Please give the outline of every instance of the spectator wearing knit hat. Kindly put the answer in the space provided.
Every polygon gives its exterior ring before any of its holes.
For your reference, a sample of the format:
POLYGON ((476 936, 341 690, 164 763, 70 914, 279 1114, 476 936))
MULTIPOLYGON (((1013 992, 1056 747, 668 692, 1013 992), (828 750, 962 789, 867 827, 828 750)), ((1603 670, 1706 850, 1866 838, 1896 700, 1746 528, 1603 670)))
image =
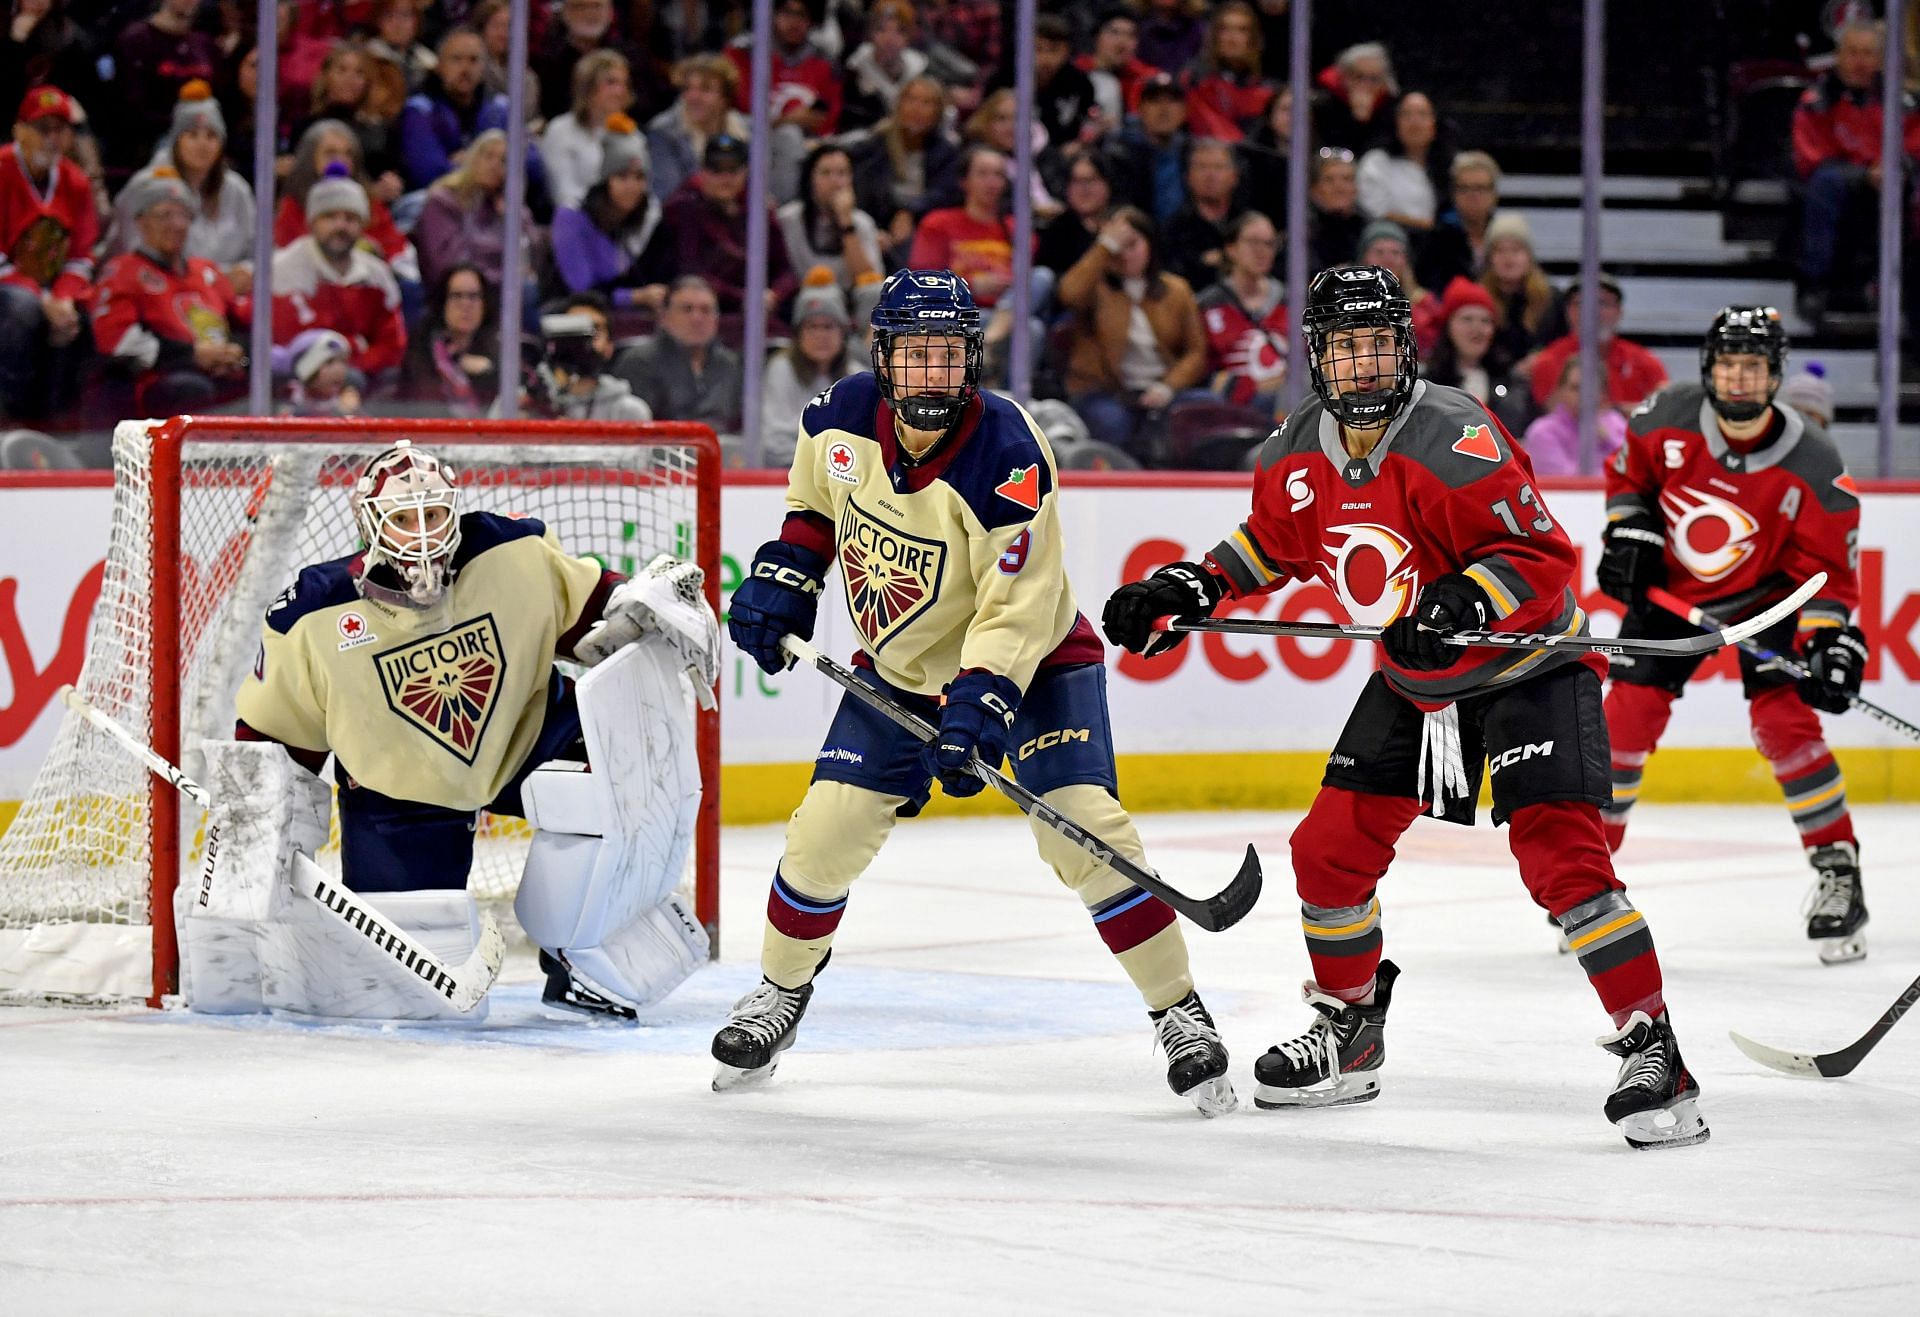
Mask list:
POLYGON ((1561 299, 1535 258, 1530 228, 1522 215, 1504 211, 1494 217, 1487 230, 1487 268, 1480 281, 1495 302, 1496 341, 1512 362, 1516 377, 1529 381, 1538 350, 1568 331, 1561 299))
POLYGON ((407 343, 397 283, 386 263, 359 243, 370 211, 366 190, 338 163, 308 191, 306 205, 310 235, 277 251, 272 268, 272 321, 277 371, 287 373, 292 340, 303 331, 318 327, 339 331, 352 347, 351 366, 370 380, 398 366, 407 343))
POLYGON ((532 216, 524 205, 517 223, 510 223, 505 213, 507 134, 497 129, 481 133, 464 151, 460 164, 432 186, 413 233, 424 283, 435 284, 452 265, 465 261, 480 267, 492 288, 501 288, 505 267, 505 249, 509 241, 518 240, 522 249, 521 272, 531 272, 530 236, 534 231, 532 216))
POLYGON ((550 120, 541 138, 541 153, 547 169, 549 189, 555 208, 578 208, 588 189, 601 178, 602 149, 610 116, 618 115, 625 123, 633 100, 628 60, 615 50, 596 50, 580 59, 573 67, 573 100, 570 110, 550 120))
POLYGON ((1834 392, 1823 365, 1817 362, 1809 362, 1802 370, 1785 378, 1775 396, 1775 402, 1790 406, 1805 418, 1824 428, 1832 426, 1834 411, 1834 392))
POLYGON ((762 438, 760 466, 784 468, 791 465, 801 416, 809 401, 833 383, 864 368, 861 360, 849 348, 852 326, 847 302, 832 271, 821 265, 808 271, 804 285, 796 297, 792 317, 794 331, 790 344, 771 355, 762 384, 762 438))
POLYGON ((124 187, 118 206, 130 217, 131 246, 106 264, 94 293, 93 337, 109 361, 109 372, 131 395, 116 400, 120 414, 171 415, 206 409, 245 394, 247 360, 241 342, 240 302, 231 283, 213 261, 190 254, 194 193, 169 167, 162 165, 143 170, 124 187))
POLYGON ((606 295, 613 307, 642 306, 657 312, 664 303, 668 276, 665 241, 658 241, 664 208, 649 186, 650 161, 645 140, 626 114, 615 114, 606 121, 597 177, 576 206, 556 209, 550 237, 556 292, 577 294, 592 290, 606 295))
POLYGON ((81 112, 67 93, 52 87, 31 88, 18 109, 11 143, 0 148, 0 411, 11 417, 37 417, 65 405, 74 395, 78 369, 86 349, 81 310, 91 298, 94 269, 91 254, 99 236, 92 187, 84 172, 65 155, 81 112))
POLYGON ((1395 274, 1409 303, 1418 354, 1424 361, 1437 345, 1441 335, 1442 314, 1440 298, 1418 283, 1412 264, 1412 241, 1406 229, 1394 220, 1375 219, 1364 227, 1356 252, 1356 261, 1361 264, 1379 266, 1395 274))
MULTIPOLYGON (((1600 274, 1597 323, 1599 355, 1604 365, 1606 382, 1605 400, 1628 412, 1669 381, 1667 372, 1656 356, 1641 345, 1621 337, 1617 331, 1623 312, 1623 292, 1620 284, 1608 274, 1600 274)), ((1579 353, 1578 336, 1580 289, 1576 283, 1566 294, 1564 305, 1571 331, 1541 348, 1530 375, 1534 401, 1544 407, 1559 381, 1562 363, 1579 353)))
POLYGON ((1436 383, 1462 388, 1488 407, 1512 434, 1520 434, 1536 414, 1528 384, 1513 377, 1510 358, 1495 338, 1495 301, 1482 285, 1463 276, 1456 276, 1445 288, 1440 303, 1442 327, 1440 338, 1424 368, 1425 377, 1436 383))
POLYGON ((273 242, 277 249, 298 241, 308 233, 306 202, 310 189, 337 165, 366 189, 369 200, 369 216, 362 239, 380 255, 401 281, 418 280, 418 262, 412 243, 397 225, 390 210, 373 193, 373 186, 365 171, 360 139, 349 124, 336 120, 320 120, 310 125, 300 136, 275 215, 273 242))
POLYGON ((189 191, 191 221, 184 254, 214 263, 243 297, 251 287, 251 258, 256 216, 255 196, 250 185, 224 162, 227 128, 224 115, 208 84, 196 81, 185 85, 174 108, 170 131, 159 147, 154 162, 134 175, 115 203, 113 228, 106 243, 110 253, 130 251, 139 240, 136 218, 129 205, 134 186, 158 170, 170 168, 189 191))

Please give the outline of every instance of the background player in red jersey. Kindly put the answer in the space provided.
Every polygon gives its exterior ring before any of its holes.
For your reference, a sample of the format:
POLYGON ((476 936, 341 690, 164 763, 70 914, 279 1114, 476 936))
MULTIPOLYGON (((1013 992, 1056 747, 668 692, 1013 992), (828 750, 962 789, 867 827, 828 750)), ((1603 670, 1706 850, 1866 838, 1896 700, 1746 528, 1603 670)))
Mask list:
POLYGON ((1624 1060, 1605 1112, 1634 1146, 1676 1146, 1708 1137, 1665 1007, 1659 966, 1649 931, 1613 873, 1599 810, 1608 800, 1598 658, 1555 650, 1526 652, 1446 645, 1446 636, 1500 619, 1513 630, 1579 633, 1586 622, 1571 593, 1574 548, 1533 489, 1531 469, 1500 424, 1467 392, 1418 380, 1410 307, 1396 278, 1375 266, 1325 270, 1310 286, 1303 323, 1316 399, 1305 404, 1268 440, 1257 469, 1251 517, 1201 562, 1173 564, 1114 593, 1103 616, 1110 640, 1149 655, 1183 639, 1152 629, 1159 616, 1205 616, 1223 599, 1268 591, 1289 579, 1319 578, 1336 591, 1355 623, 1386 625, 1384 667, 1370 679, 1336 745, 1319 793, 1290 840, 1313 976, 1304 993, 1318 1016, 1304 1035, 1273 1048, 1256 1063, 1258 1106, 1321 1106, 1376 1097, 1385 1019, 1397 968, 1383 959, 1377 884, 1392 860, 1397 839, 1430 802, 1434 814, 1471 825, 1483 764, 1490 764, 1495 824, 1504 823, 1527 890, 1562 926, 1617 1029, 1600 1043, 1624 1060))
MULTIPOLYGON (((1702 348, 1701 382, 1664 389, 1632 414, 1627 443, 1607 469, 1608 523, 1597 578, 1604 591, 1628 604, 1622 635, 1652 637, 1693 634, 1691 624, 1646 602, 1645 591, 1654 584, 1724 620, 1750 617, 1820 570, 1828 573, 1826 592, 1756 643, 1779 654, 1795 648, 1811 673, 1801 681, 1743 652, 1739 660, 1754 740, 1778 780, 1818 881, 1808 909, 1807 933, 1828 963, 1862 958, 1866 918, 1855 835, 1839 767, 1825 743, 1816 710, 1843 713, 1860 687, 1868 655, 1865 637, 1848 621, 1858 602, 1857 557, 1859 499, 1835 446, 1822 428, 1772 399, 1781 382, 1788 341, 1776 309, 1728 306, 1715 317, 1702 348)), ((1609 845, 1617 851, 1648 760, 1701 657, 1616 660, 1605 708, 1612 746, 1613 804, 1606 814, 1609 845)))

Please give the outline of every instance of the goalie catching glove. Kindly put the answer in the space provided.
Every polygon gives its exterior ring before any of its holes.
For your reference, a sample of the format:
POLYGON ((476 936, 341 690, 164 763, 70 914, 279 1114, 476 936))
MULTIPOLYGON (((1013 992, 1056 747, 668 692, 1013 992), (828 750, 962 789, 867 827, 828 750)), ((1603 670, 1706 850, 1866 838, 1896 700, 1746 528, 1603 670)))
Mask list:
POLYGON ((574 647, 575 656, 590 666, 598 664, 627 644, 655 635, 678 656, 703 708, 714 708, 712 689, 718 679, 718 624, 703 594, 705 575, 700 566, 660 553, 631 579, 621 583, 611 592, 601 618, 574 647))

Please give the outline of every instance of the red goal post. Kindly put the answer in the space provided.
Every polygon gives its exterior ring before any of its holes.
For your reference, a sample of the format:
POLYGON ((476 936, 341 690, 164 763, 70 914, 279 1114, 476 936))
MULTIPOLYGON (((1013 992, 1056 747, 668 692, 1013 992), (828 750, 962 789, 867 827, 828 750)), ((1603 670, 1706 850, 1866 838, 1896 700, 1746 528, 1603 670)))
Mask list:
MULTIPOLYGON (((629 573, 660 551, 691 559, 705 569, 707 601, 719 612, 721 453, 712 430, 697 424, 451 419, 185 417, 120 425, 115 433, 113 526, 101 595, 79 687, 90 700, 192 775, 201 739, 232 735, 232 697, 251 662, 265 605, 306 565, 351 553, 358 545, 347 503, 354 477, 367 458, 405 437, 441 456, 455 472, 463 509, 536 517, 547 523, 566 550, 629 573)), ((69 713, 21 811, 0 841, 0 935, 73 950, 64 966, 53 966, 45 983, 0 980, 0 1000, 127 1000, 132 977, 126 965, 138 923, 150 924, 150 1005, 179 990, 175 919, 151 917, 172 908, 182 869, 194 861, 201 813, 69 713)), ((704 789, 687 881, 699 916, 718 947, 719 717, 692 702, 704 789)), ((472 886, 483 898, 510 895, 525 845, 524 823, 483 818, 472 886)))

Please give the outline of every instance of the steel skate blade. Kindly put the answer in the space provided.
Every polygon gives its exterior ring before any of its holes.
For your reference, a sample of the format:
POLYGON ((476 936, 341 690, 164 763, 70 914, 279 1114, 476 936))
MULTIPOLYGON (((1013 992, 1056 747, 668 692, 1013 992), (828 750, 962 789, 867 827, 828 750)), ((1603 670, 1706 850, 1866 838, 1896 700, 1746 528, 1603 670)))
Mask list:
POLYGON ((1846 936, 1821 939, 1816 939, 1817 952, 1821 963, 1829 965, 1848 963, 1865 959, 1867 954, 1865 934, 1863 929, 1846 936))
POLYGON ((1222 1075, 1198 1084, 1182 1095, 1192 1102, 1202 1115, 1213 1118, 1231 1113, 1238 1108, 1238 1099, 1227 1076, 1222 1075))
POLYGON ((759 1068, 738 1068, 718 1062, 712 1084, 712 1091, 719 1092, 746 1090, 764 1086, 777 1070, 778 1060, 759 1068))
POLYGON ((1313 1108, 1355 1104, 1372 1100, 1379 1095, 1380 1085, 1377 1075, 1368 1073, 1339 1077, 1333 1084, 1311 1088, 1288 1088, 1257 1084, 1255 1092, 1255 1107, 1267 1110, 1291 1108, 1313 1108))
POLYGON ((1688 1146, 1708 1141, 1710 1130, 1698 1112, 1696 1100, 1690 1097, 1681 1099, 1669 1107, 1637 1113, 1622 1119, 1616 1123, 1629 1145, 1638 1150, 1688 1146))

